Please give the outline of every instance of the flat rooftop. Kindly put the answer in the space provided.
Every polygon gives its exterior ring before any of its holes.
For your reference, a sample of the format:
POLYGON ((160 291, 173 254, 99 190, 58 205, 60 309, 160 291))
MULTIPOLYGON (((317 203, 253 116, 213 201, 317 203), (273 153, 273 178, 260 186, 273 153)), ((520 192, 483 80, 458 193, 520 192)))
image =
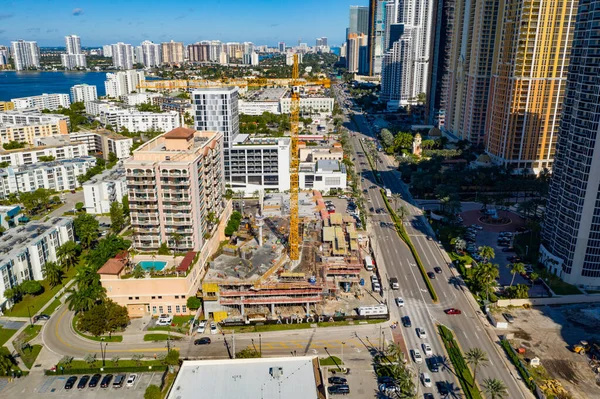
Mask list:
POLYGON ((0 261, 9 260, 22 253, 24 249, 37 243, 37 238, 52 230, 58 226, 65 226, 73 222, 70 218, 59 217, 50 219, 46 222, 36 221, 32 221, 24 225, 12 228, 5 232, 0 238, 0 261))
POLYGON ((310 399, 325 398, 324 389, 318 365, 317 357, 308 356, 294 357, 214 360, 184 361, 169 393, 167 399, 196 399, 200 396, 208 398, 274 398, 297 399, 310 399))
POLYGON ((100 128, 99 129, 91 130, 81 130, 77 132, 72 132, 68 134, 73 136, 89 134, 95 134, 107 137, 113 139, 118 140, 129 139, 129 137, 124 136, 109 130, 100 128))
POLYGON ((71 164, 77 164, 85 161, 92 162, 96 163, 96 158, 92 156, 80 156, 82 157, 67 159, 57 160, 49 162, 39 162, 34 164, 22 165, 12 167, 4 168, 0 168, 0 175, 7 174, 9 173, 8 168, 12 169, 13 172, 17 173, 44 168, 50 168, 62 165, 63 166, 67 166, 71 164))
POLYGON ((234 146, 247 145, 254 145, 252 146, 261 145, 289 145, 290 141, 290 138, 265 136, 245 134, 238 134, 233 138, 232 143, 234 146))
POLYGON ((111 169, 104 170, 101 174, 93 176, 92 178, 84 183, 83 186, 97 184, 101 182, 120 180, 125 181, 126 177, 125 174, 125 170, 122 166, 122 163, 120 163, 111 169))

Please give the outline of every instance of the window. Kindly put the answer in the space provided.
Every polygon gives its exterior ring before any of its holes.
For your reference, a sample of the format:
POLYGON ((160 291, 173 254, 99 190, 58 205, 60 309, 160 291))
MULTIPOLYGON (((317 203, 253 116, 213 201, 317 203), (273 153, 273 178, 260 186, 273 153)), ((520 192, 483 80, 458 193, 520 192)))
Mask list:
POLYGON ((157 298, 154 296, 152 296, 151 299, 153 299, 153 300, 157 298))
POLYGON ((128 297, 129 300, 133 300, 133 297, 128 297))
POLYGON ((155 314, 157 313, 157 308, 156 306, 152 306, 152 313, 155 314))
POLYGON ((179 295, 175 295, 175 299, 179 299, 179 295))
POLYGON ((162 296, 158 296, 158 299, 162 299, 162 296))
POLYGON ((184 299, 187 297, 184 295, 182 295, 181 298, 184 299))
POLYGON ((159 313, 161 314, 165 313, 163 311, 163 306, 159 306, 159 313))
POLYGON ((180 314, 181 307, 179 306, 181 305, 176 305, 176 314, 180 314))
POLYGON ((182 305, 182 311, 183 313, 187 313, 186 305, 182 305))
POLYGON ((172 307, 173 306, 169 305, 167 307, 167 313, 170 314, 172 313, 172 307))
POLYGON ((135 299, 138 300, 140 299, 139 296, 136 296, 135 299))

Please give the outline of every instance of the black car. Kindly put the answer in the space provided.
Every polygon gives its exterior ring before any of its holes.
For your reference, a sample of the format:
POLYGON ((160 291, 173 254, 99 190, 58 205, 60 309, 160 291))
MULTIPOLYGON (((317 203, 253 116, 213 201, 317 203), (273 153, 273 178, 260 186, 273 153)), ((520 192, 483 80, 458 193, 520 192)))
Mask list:
POLYGON ((374 208, 372 207, 370 207, 369 210, 369 212, 374 212, 374 208))
POLYGON ((347 384, 347 379, 343 377, 335 376, 328 378, 328 381, 330 384, 339 385, 347 384))
POLYGON ((412 325, 411 321, 409 316, 406 316, 402 317, 402 323, 404 327, 411 327, 412 325))
POLYGON ((439 274, 443 273, 442 272, 442 271, 441 267, 437 266, 435 268, 434 266, 434 271, 439 274))
POLYGON ((113 376, 112 374, 108 374, 104 376, 101 382, 101 387, 103 388, 107 388, 109 387, 112 380, 113 376))
POLYGON ((93 388, 97 386, 101 378, 101 374, 94 374, 91 378, 88 386, 91 388, 93 388))
POLYGON ((385 383, 394 383, 395 381, 393 377, 389 376, 380 376, 378 379, 378 383, 382 384, 385 383))
POLYGON ((449 394, 448 383, 447 381, 443 381, 439 382, 436 382, 436 386, 440 395, 447 395, 449 394))
POLYGON ((72 376, 67 379, 67 380, 64 387, 65 390, 69 390, 73 388, 74 385, 77 380, 77 378, 76 376, 72 376))
POLYGON ((431 372, 439 372, 439 366, 437 360, 434 358, 428 358, 426 359, 427 365, 428 367, 431 372))
POLYGON ((82 376, 77 386, 78 389, 83 389, 86 387, 88 380, 89 382, 90 377, 89 375, 86 375, 82 376))
POLYGON ((341 394, 345 395, 350 393, 349 386, 347 385, 334 385, 329 387, 328 386, 328 390, 329 394, 341 394))
POLYGON ((433 394, 429 393, 424 393, 424 394, 423 398, 426 399, 434 399, 434 398, 433 394))
POLYGON ((434 278, 435 280, 435 274, 432 272, 427 272, 428 277, 433 280, 434 278))
POLYGON ((208 337, 202 337, 204 338, 197 339, 194 341, 194 345, 204 345, 209 344, 211 343, 211 339, 208 337))

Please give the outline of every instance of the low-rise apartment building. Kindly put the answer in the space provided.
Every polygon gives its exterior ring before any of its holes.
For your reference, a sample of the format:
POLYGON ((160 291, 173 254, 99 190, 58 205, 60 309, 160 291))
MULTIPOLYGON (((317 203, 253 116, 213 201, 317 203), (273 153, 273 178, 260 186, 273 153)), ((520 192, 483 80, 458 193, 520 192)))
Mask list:
POLYGON ((10 110, 14 110, 14 103, 13 103, 9 101, 0 101, 0 112, 8 111, 10 110))
POLYGON ((70 133, 64 136, 57 136, 35 140, 37 145, 57 145, 58 142, 66 143, 71 142, 71 143, 80 142, 86 144, 90 153, 94 153, 100 155, 107 160, 111 152, 115 154, 118 159, 124 159, 129 157, 133 143, 133 139, 104 129, 98 129, 94 130, 83 130, 76 132, 70 133))
POLYGON ((158 105, 162 111, 175 111, 179 113, 177 114, 183 115, 187 112, 189 112, 191 116, 193 114, 192 107, 190 100, 174 97, 167 97, 161 96, 159 97, 153 97, 152 101, 154 105, 158 105))
POLYGON ((112 169, 104 171, 83 184, 84 200, 86 212, 90 214, 105 214, 110 212, 110 207, 113 202, 122 202, 123 197, 127 194, 127 185, 125 175, 125 171, 122 167, 118 166, 112 169))
POLYGON ((7 163, 11 166, 29 165, 46 161, 41 157, 52 157, 56 160, 70 159, 88 156, 88 147, 85 143, 79 142, 74 142, 62 143, 58 142, 54 145, 44 146, 11 150, 4 150, 0 147, 0 163, 7 163))
POLYGON ((21 125, 44 124, 55 124, 60 125, 61 133, 65 135, 68 131, 69 119, 68 115, 56 114, 49 114, 27 111, 28 112, 13 110, 0 113, 0 123, 21 125), (63 129, 65 133, 62 133, 63 129))
POLYGON ((323 192, 327 192, 332 189, 346 189, 347 181, 347 174, 346 167, 342 162, 335 160, 320 160, 315 162, 301 162, 299 168, 299 183, 300 189, 315 189, 323 192))
POLYGON ((70 106, 71 102, 68 94, 62 94, 58 93, 54 94, 47 94, 45 93, 41 95, 10 99, 14 104, 15 110, 21 110, 34 109, 40 111, 46 109, 51 110, 55 110, 61 107, 66 108, 70 106))
POLYGON ((343 159, 343 150, 340 144, 334 144, 333 147, 311 147, 303 146, 301 142, 299 145, 299 158, 300 162, 316 162, 320 160, 336 160, 341 162, 343 159))
MULTIPOLYGON (((239 109, 239 113, 250 115, 260 115, 265 112, 269 112, 275 114, 289 114, 291 107, 291 97, 288 88, 268 88, 255 92, 249 92, 244 99, 240 99, 238 103, 239 109)), ((333 112, 334 98, 324 96, 319 94, 308 94, 300 98, 300 112, 304 115, 322 114, 329 115, 333 112)))
POLYGON ((122 110, 123 108, 117 103, 113 101, 103 100, 96 100, 94 101, 89 101, 85 103, 85 107, 86 113, 92 115, 96 116, 100 116, 107 112, 112 111, 122 110))
POLYGON ((5 309, 12 304, 4 296, 5 291, 27 280, 40 280, 44 278, 42 269, 46 262, 57 260, 56 249, 68 241, 74 239, 73 222, 71 218, 53 218, 45 222, 32 221, 25 225, 12 228, 3 234, 0 244, 0 274, 2 279, 0 283, 0 308, 5 309))
POLYGON ((120 96, 120 100, 127 106, 133 106, 146 103, 152 103, 154 99, 162 97, 162 94, 156 93, 148 92, 150 93, 134 93, 122 95, 120 96))
POLYGON ((225 188, 223 157, 223 137, 221 133, 209 132, 200 132, 186 128, 178 128, 154 138, 133 152, 133 156, 125 161, 124 167, 126 172, 131 221, 134 232, 133 246, 138 249, 147 250, 157 250, 163 242, 179 251, 186 250, 198 251, 203 247, 212 229, 210 225, 216 218, 222 221, 225 208, 223 196, 225 188), (209 213, 215 217, 209 218, 209 213))
POLYGON ((96 157, 85 156, 78 158, 61 160, 14 167, 0 168, 0 199, 6 198, 10 193, 31 192, 39 188, 52 189, 58 191, 72 190, 80 186, 77 177, 84 174, 96 164, 96 157))
POLYGON ((131 109, 110 110, 100 115, 100 119, 103 124, 112 126, 117 132, 125 128, 131 132, 144 132, 150 130, 168 132, 180 126, 180 115, 176 112, 172 111, 161 113, 143 112, 131 109))

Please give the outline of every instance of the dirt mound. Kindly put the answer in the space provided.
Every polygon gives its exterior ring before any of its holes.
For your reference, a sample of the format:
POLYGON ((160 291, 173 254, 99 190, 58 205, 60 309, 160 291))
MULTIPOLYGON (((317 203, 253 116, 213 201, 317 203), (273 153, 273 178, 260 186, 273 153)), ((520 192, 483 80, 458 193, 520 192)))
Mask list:
POLYGON ((545 368, 549 371, 551 375, 558 376, 563 379, 572 383, 575 384, 579 383, 579 380, 574 368, 575 365, 570 361, 562 359, 545 359, 544 364, 545 368))

